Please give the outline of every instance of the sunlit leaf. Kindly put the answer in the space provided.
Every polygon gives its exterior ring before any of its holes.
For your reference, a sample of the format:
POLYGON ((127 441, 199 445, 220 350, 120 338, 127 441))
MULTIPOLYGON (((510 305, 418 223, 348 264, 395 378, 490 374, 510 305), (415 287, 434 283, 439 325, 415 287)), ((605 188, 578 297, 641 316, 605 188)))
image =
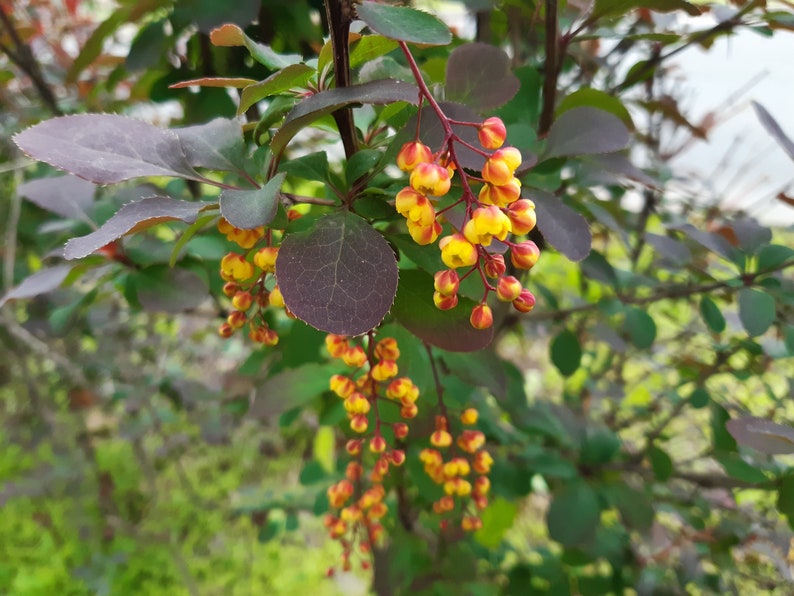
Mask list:
POLYGON ((253 82, 244 88, 241 94, 238 114, 243 114, 253 105, 265 98, 305 85, 314 73, 314 69, 302 63, 288 65, 260 82, 253 82))
POLYGON ((326 215, 319 219, 307 230, 286 235, 281 245, 276 265, 276 275, 287 308, 300 319, 322 331, 349 336, 359 335, 375 327, 391 308, 397 288, 398 270, 394 252, 384 238, 363 219, 349 212, 326 215))
POLYGON ((452 41, 452 34, 446 25, 434 16, 412 8, 382 4, 365 0, 356 6, 356 11, 359 19, 363 20, 373 31, 391 39, 429 45, 446 45, 452 41))
POLYGON ((502 106, 515 96, 520 86, 520 81, 511 71, 509 58, 503 50, 489 44, 476 42, 459 46, 450 54, 446 67, 445 95, 448 100, 460 102, 477 111, 483 112, 502 106))
MULTIPOLYGON (((231 47, 242 46, 246 47, 254 60, 271 69, 277 70, 302 61, 302 57, 297 54, 279 54, 268 46, 256 42, 246 35, 240 27, 227 22, 232 19, 226 19, 226 23, 210 31, 210 39, 213 45, 225 47, 231 47)), ((221 3, 216 3, 212 0, 207 0, 219 5, 222 11, 227 11, 227 7, 221 3)), ((244 22, 249 23, 253 18, 244 22)))
POLYGON ((223 190, 219 198, 220 214, 233 226, 240 229, 248 230, 267 225, 272 221, 277 212, 281 187, 287 174, 282 173, 275 176, 259 189, 247 190, 223 190))
POLYGON ((486 548, 497 548, 505 534, 513 525, 515 519, 518 512, 518 508, 517 504, 500 497, 496 497, 489 505, 482 515, 482 526, 474 535, 475 540, 486 548))
POLYGON ((730 420, 726 423, 726 427, 738 444, 744 447, 750 447, 764 453, 772 455, 779 454, 794 454, 794 427, 787 425, 779 424, 763 418, 747 416, 730 420))
POLYGON ((57 117, 40 123, 14 136, 14 140, 23 151, 34 158, 98 184, 111 184, 142 176, 172 176, 198 180, 202 179, 188 162, 177 134, 170 130, 162 129, 138 120, 110 114, 92 114, 57 117))
POLYGON ((187 88, 192 86, 207 87, 234 88, 244 88, 256 83, 254 79, 242 78, 212 77, 202 77, 204 78, 194 79, 183 81, 169 85, 169 88, 174 89, 187 88))
POLYGON ((64 249, 64 257, 71 260, 84 257, 122 236, 133 231, 138 231, 157 224, 169 221, 178 220, 189 224, 194 222, 201 210, 215 205, 211 203, 191 202, 183 201, 167 197, 150 197, 125 205, 97 230, 85 236, 69 240, 64 249))

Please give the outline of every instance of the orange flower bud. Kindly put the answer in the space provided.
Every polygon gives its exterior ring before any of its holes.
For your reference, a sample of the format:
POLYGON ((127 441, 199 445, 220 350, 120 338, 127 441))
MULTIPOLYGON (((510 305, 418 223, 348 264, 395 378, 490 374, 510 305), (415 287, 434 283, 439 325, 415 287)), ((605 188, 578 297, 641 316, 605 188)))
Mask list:
POLYGON ((536 226, 536 219, 535 206, 534 202, 528 199, 521 199, 516 201, 509 206, 507 214, 513 226, 513 233, 517 235, 523 235, 528 233, 536 226))
POLYGON ((460 284, 459 274, 453 269, 440 271, 434 274, 434 289, 441 294, 445 296, 451 296, 457 294, 460 284))
POLYGON ((381 360, 372 368, 371 373, 372 378, 378 381, 383 381, 395 377, 398 372, 398 366, 394 360, 381 360))
POLYGON ((346 337, 333 334, 328 334, 325 339, 326 347, 333 358, 341 358, 348 348, 348 341, 346 337))
POLYGON ((362 434, 367 431, 368 425, 368 420, 366 414, 357 414, 352 417, 350 423, 350 427, 353 431, 357 433, 362 434))
POLYGON ((451 186, 451 181, 449 171, 445 167, 432 163, 420 163, 412 170, 410 177, 410 184, 413 189, 422 194, 439 197, 447 194, 451 186))
POLYGON ((405 462, 406 456, 404 450, 393 450, 389 455, 390 462, 395 466, 401 466, 405 462))
POLYGON ((376 357, 381 360, 398 360, 400 353, 399 348, 395 339, 390 337, 387 337, 380 340, 376 345, 374 351, 376 357))
POLYGON ((477 263, 478 257, 477 250, 460 232, 449 236, 446 236, 440 240, 439 245, 442 260, 447 267, 453 269, 472 266, 477 263))
POLYGON ((518 279, 513 276, 503 276, 498 279, 496 289, 497 298, 501 301, 506 302, 511 302, 518 298, 523 288, 518 279))
POLYGON ((441 448, 449 447, 452 443, 452 436, 448 431, 444 430, 436 430, 431 434, 430 439, 431 444, 436 447, 441 448))
POLYGON ((461 522, 461 527, 464 531, 471 532, 478 530, 482 527, 482 522, 480 518, 475 516, 464 516, 461 522))
POLYGON ((514 308, 520 312, 525 313, 529 312, 533 310, 536 302, 534 294, 529 289, 523 289, 518 297, 512 303, 514 308))
POLYGON ((239 311, 247 311, 251 306, 253 302, 253 298, 250 292, 245 291, 241 291, 236 293, 232 299, 232 303, 233 307, 239 311))
POLYGON ((393 424, 392 428, 395 438, 399 440, 406 438, 409 432, 409 428, 407 424, 400 422, 393 424))
POLYGON ((511 247, 511 261, 516 268, 523 269, 531 269, 537 262, 540 255, 540 251, 536 244, 530 240, 524 241, 511 247))
POLYGON ((369 443, 369 448, 372 453, 382 453, 386 450, 387 446, 386 441, 383 436, 378 434, 371 439, 369 443))
POLYGON ((497 117, 490 117, 483 122, 478 128, 478 138, 481 144, 485 149, 492 150, 497 149, 502 146, 506 138, 507 131, 503 121, 497 117))
POLYGON ((458 303, 458 296, 456 295, 447 296, 442 294, 439 292, 434 292, 433 296, 433 300, 436 307, 441 310, 450 310, 455 307, 458 303))
POLYGON ((277 285, 270 293, 269 298, 269 305, 280 308, 285 306, 284 300, 280 290, 277 285))
POLYGON ((505 207, 518 200, 520 196, 521 188, 521 183, 517 178, 513 177, 505 184, 497 186, 490 184, 485 184, 481 189, 479 193, 478 198, 481 203, 505 207))
POLYGON ((351 455, 355 456, 361 453, 362 444, 361 440, 355 439, 351 439, 347 441, 345 448, 347 452, 351 455))
POLYGON ((230 298, 234 296, 240 290, 240 286, 232 281, 225 283, 222 290, 225 295, 230 298))
POLYGON ((346 472, 345 474, 346 478, 353 482, 361 478, 363 471, 363 467, 360 463, 356 462, 349 462, 346 468, 346 472))
POLYGON ((493 324, 493 316, 491 308, 486 304, 477 304, 472 310, 470 317, 470 322, 473 327, 481 330, 490 328, 493 324))
MULTIPOLYGON (((485 436, 482 432, 474 430, 464 430, 458 438, 457 445, 464 451, 471 453, 477 452, 485 443, 485 436)), ((474 471, 478 471, 476 467, 474 471)))
POLYGON ((338 374, 336 374, 331 376, 329 383, 330 390, 332 391, 341 398, 345 398, 349 396, 354 392, 356 387, 354 382, 348 377, 338 374))
POLYGON ((357 392, 354 392, 346 398, 343 403, 345 410, 351 414, 357 415, 358 414, 367 414, 370 410, 371 406, 368 399, 361 393, 357 392))
POLYGON ((243 255, 232 252, 230 252, 221 259, 221 276, 227 281, 242 281, 250 279, 254 275, 255 271, 253 265, 247 261, 243 255))
POLYGON ((363 365, 367 359, 366 354, 361 346, 349 346, 342 355, 343 362, 348 366, 357 368, 363 365))
POLYGON ((494 237, 500 240, 504 240, 511 231, 512 227, 510 220, 501 209, 494 205, 483 207, 475 209, 470 220, 464 225, 463 232, 466 239, 473 244, 480 244, 484 246, 489 246, 494 237))
POLYGON ((486 451, 479 451, 474 456, 472 463, 472 467, 474 471, 480 474, 488 474, 490 471, 494 461, 491 455, 486 451))
POLYGON ((496 151, 492 156, 487 159, 482 171, 482 176, 485 181, 495 186, 507 185, 514 178, 514 174, 516 170, 521 163, 522 158, 520 152, 516 148, 510 147, 506 147, 496 151))
POLYGON ((489 478, 486 476, 479 476, 475 481, 473 489, 473 493, 478 496, 482 496, 487 495, 490 489, 491 484, 489 478))
POLYGON ((279 340, 278 333, 272 329, 268 329, 264 330, 262 338, 262 343, 267 346, 272 347, 278 344, 279 340))
POLYGON ((392 381, 387 387, 386 394, 390 399, 398 400, 405 396, 409 391, 413 384, 410 378, 402 377, 392 381))
POLYGON ((427 146, 419 141, 409 142, 404 144, 397 155, 396 162, 399 168, 405 172, 411 172, 419 163, 430 162, 434 159, 431 151, 427 146))
POLYGON ((491 278, 497 278, 505 274, 506 267, 503 255, 499 254, 489 255, 484 264, 483 269, 486 275, 491 278))
POLYGON ((478 411, 474 408, 468 408, 463 411, 460 417, 462 424, 467 425, 473 425, 477 423, 478 417, 478 411))
POLYGON ((228 315, 227 319, 227 323, 234 329, 239 329, 243 327, 247 321, 247 318, 245 313, 241 311, 233 311, 228 315))
POLYGON ((407 405, 403 405, 400 411, 400 416, 405 419, 412 419, 416 417, 418 413, 418 407, 412 403, 407 405))
POLYGON ((218 329, 219 335, 224 338, 230 338, 234 333, 235 329, 227 322, 220 325, 218 329))
POLYGON ((254 264, 264 271, 269 272, 275 271, 275 265, 278 254, 278 247, 264 247, 256 252, 254 255, 254 264))
POLYGON ((433 221, 430 225, 424 226, 409 220, 408 219, 407 224, 408 231, 414 242, 422 246, 429 245, 436 241, 443 229, 440 223, 433 221))

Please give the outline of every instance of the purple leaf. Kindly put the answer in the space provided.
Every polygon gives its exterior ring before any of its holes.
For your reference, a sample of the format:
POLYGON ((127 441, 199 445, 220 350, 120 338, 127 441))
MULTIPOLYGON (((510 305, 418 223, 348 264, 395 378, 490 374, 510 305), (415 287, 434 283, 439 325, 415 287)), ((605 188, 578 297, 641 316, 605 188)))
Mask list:
POLYGON ((683 266, 689 263, 692 257, 691 251, 687 245, 670 237, 647 232, 645 235, 646 242, 653 247, 657 254, 665 261, 675 266, 683 266))
POLYGON ((90 182, 71 175, 65 175, 48 178, 42 178, 23 183, 18 189, 18 194, 40 207, 46 210, 66 218, 87 221, 91 221, 85 212, 92 204, 96 186, 90 182))
POLYGON ((404 101, 414 104, 418 104, 418 88, 410 83, 386 79, 342 88, 336 88, 320 92, 307 98, 296 105, 288 114, 282 126, 275 134, 270 145, 274 154, 280 154, 288 143, 300 130, 321 117, 351 104, 363 103, 374 104, 388 104, 399 101, 404 101))
POLYGON ((779 454, 794 454, 794 428, 773 422, 763 418, 749 416, 730 420, 726 424, 727 430, 741 446, 753 448, 763 453, 772 455, 779 454))
POLYGON ((682 232, 693 240, 712 251, 729 259, 733 258, 736 251, 726 239, 725 237, 719 234, 705 231, 698 229, 692 224, 687 223, 676 226, 670 226, 670 229, 682 232))
POLYGON ((243 142, 242 129, 238 121, 222 118, 217 118, 206 124, 181 128, 173 129, 181 143, 188 163, 192 166, 224 171, 244 171, 244 166, 246 155, 246 149, 243 142))
POLYGON ((537 225, 545 240, 572 261, 581 261, 591 253, 592 237, 587 220, 580 214, 565 204, 557 197, 548 193, 533 190, 530 196, 536 205, 537 225))
POLYGON ((53 267, 42 269, 26 278, 17 286, 8 291, 0 300, 0 307, 10 300, 24 298, 28 298, 47 293, 59 287, 72 269, 71 265, 58 265, 53 267))
MULTIPOLYGON (((433 150, 438 150, 445 136, 444 130, 440 120, 432 108, 426 107, 419 112, 420 124, 420 140, 433 150)), ((447 117, 458 121, 481 122, 482 118, 470 108, 462 104, 447 102, 440 102, 440 106, 447 117)), ((462 166, 480 172, 486 160, 483 156, 464 146, 457 144, 455 150, 458 158, 462 166)), ((475 127, 453 125, 452 129, 461 139, 475 146, 480 146, 475 127)), ((417 116, 413 116, 402 130, 406 141, 413 139, 412 135, 416 128, 416 120, 417 116)))
POLYGON ((33 158, 98 184, 111 184, 138 177, 149 176, 172 176, 197 180, 202 179, 187 161, 178 137, 173 131, 159 128, 144 122, 116 115, 102 114, 90 114, 58 117, 42 122, 15 135, 14 140, 21 150, 33 158))
POLYGON ((446 68, 446 83, 445 87, 447 99, 463 103, 480 113, 505 105, 519 91, 520 81, 510 70, 510 60, 506 53, 499 48, 485 43, 468 43, 458 47, 450 54, 446 68))
POLYGON ((377 326, 392 306, 398 283, 398 268, 393 250, 383 237, 359 216, 346 212, 324 216, 315 222, 310 229, 286 235, 281 245, 276 265, 276 277, 287 308, 302 320, 322 331, 349 336, 362 334, 377 326))
POLYGON ((759 103, 752 101, 752 104, 757 116, 766 130, 778 143, 792 160, 794 160, 794 142, 791 138, 787 136, 778 123, 766 109, 759 103))
POLYGON ((220 195, 219 200, 221 215, 234 227, 247 230, 252 229, 269 224, 275 216, 278 208, 280 190, 287 173, 280 173, 275 176, 265 185, 261 188, 253 190, 224 190, 220 195))
POLYGON ((418 270, 405 270, 401 272, 399 288, 395 299, 393 311, 398 321, 411 332, 424 341, 446 350, 454 352, 470 352, 482 349, 491 343, 493 336, 493 329, 478 330, 472 327, 469 321, 471 311, 476 303, 468 298, 460 297, 458 305, 451 310, 443 311, 436 308, 433 302, 433 277, 426 273, 418 270))
POLYGON ((126 204, 97 230, 87 235, 69 240, 64 249, 64 258, 71 260, 84 257, 122 236, 128 233, 141 230, 154 225, 168 221, 179 220, 189 224, 195 222, 199 212, 214 204, 183 201, 167 197, 150 197, 132 203, 126 204))
POLYGON ((629 133, 624 123, 615 115, 602 110, 590 107, 578 107, 564 112, 553 124, 548 134, 545 158, 572 156, 588 154, 610 153, 624 149, 629 141, 629 133))

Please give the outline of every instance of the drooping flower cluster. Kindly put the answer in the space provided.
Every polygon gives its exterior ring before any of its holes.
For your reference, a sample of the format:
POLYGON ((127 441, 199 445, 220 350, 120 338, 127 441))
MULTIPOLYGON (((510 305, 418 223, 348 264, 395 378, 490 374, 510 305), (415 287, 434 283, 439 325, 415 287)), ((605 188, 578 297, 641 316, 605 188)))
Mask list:
POLYGON ((221 260, 220 276, 226 281, 222 291, 231 301, 232 310, 218 331, 222 337, 230 337, 238 330, 248 325, 249 331, 249 338, 255 342, 268 346, 275 346, 279 339, 277 332, 269 327, 264 317, 264 310, 269 307, 284 308, 284 302, 274 276, 278 247, 268 246, 255 250, 251 250, 265 236, 264 227, 253 230, 242 230, 234 227, 221 217, 218 224, 218 229, 242 248, 249 249, 247 253, 229 252, 221 260))
POLYGON ((475 271, 479 272, 484 288, 483 299, 471 310, 470 321, 475 328, 484 329, 493 325, 493 314, 486 301, 492 291, 500 301, 512 303, 515 309, 526 313, 534 307, 535 297, 515 276, 506 275, 505 253, 509 252, 511 265, 518 270, 530 270, 538 260, 540 251, 532 240, 514 241, 513 237, 527 235, 536 226, 535 206, 532 201, 521 197, 521 182, 515 175, 523 160, 520 151, 513 147, 502 147, 506 137, 506 129, 500 118, 492 117, 481 123, 457 123, 476 127, 482 150, 466 143, 450 130, 440 150, 436 153, 417 139, 403 145, 396 159, 399 168, 410 174, 409 185, 396 194, 395 208, 406 220, 409 233, 417 244, 426 245, 435 242, 442 233, 441 216, 459 204, 465 205, 462 221, 449 235, 442 236, 439 242, 442 261, 449 269, 438 272, 435 277, 434 303, 439 309, 448 310, 457 306, 460 281, 475 271), (480 178, 470 175, 460 168, 455 152, 455 143, 462 143, 485 157, 480 178), (450 191, 453 174, 458 170, 463 193, 460 199, 438 211, 436 202, 450 191), (471 187, 475 184, 483 183, 476 197, 471 187), (457 269, 469 269, 460 276, 457 269))
MULTIPOLYGON (((445 415, 436 416, 434 432, 430 436, 431 448, 426 448, 421 451, 419 457, 424 466, 425 473, 437 484, 443 488, 444 495, 433 503, 433 511, 442 516, 441 528, 446 528, 452 519, 460 520, 460 527, 466 531, 473 531, 481 528, 482 522, 478 513, 487 507, 490 482, 488 477, 493 461, 491 455, 483 449, 485 437, 481 431, 470 428, 464 428, 454 438, 450 428, 449 420, 445 415)), ((478 411, 473 408, 468 408, 459 416, 463 428, 475 425, 478 419, 478 411)))
MULTIPOLYGON (((366 556, 385 533, 380 520, 388 513, 389 507, 385 502, 386 492, 383 482, 392 467, 401 466, 407 457, 398 444, 408 435, 409 427, 405 421, 387 423, 382 418, 378 408, 397 407, 402 420, 411 420, 419 413, 416 403, 420 391, 408 377, 398 377, 399 346, 393 338, 384 338, 375 343, 374 334, 369 334, 366 347, 340 335, 327 335, 326 346, 332 357, 341 360, 345 365, 355 370, 350 374, 335 374, 330 379, 330 390, 342 399, 354 437, 347 440, 346 449, 352 460, 346 466, 345 478, 329 487, 327 492, 331 511, 324 521, 331 537, 339 540, 343 547, 342 566, 345 570, 351 569, 351 556, 356 552, 366 556)), ((368 568, 369 562, 363 559, 362 568, 368 568)))

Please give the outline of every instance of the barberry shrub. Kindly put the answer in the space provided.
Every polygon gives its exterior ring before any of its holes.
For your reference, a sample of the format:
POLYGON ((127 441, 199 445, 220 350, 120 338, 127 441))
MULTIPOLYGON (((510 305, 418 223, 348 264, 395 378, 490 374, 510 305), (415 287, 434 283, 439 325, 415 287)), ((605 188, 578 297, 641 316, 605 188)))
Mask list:
MULTIPOLYGON (((744 586, 741 573, 723 579, 715 572, 725 557, 746 558, 756 543, 776 546, 790 533, 775 515, 793 515, 791 469, 768 456, 791 453, 792 429, 771 419, 786 412, 779 399, 787 372, 778 368, 764 380, 767 409, 717 397, 726 373, 737 377, 792 353, 791 286, 780 274, 794 263, 794 252, 752 219, 705 220, 703 230, 658 213, 663 191, 658 168, 641 171, 629 161, 630 142, 642 138, 619 93, 643 82, 650 97, 634 100, 653 116, 681 117, 653 95, 666 41, 657 32, 627 36, 660 44, 607 93, 587 85, 557 98, 562 74, 589 76, 599 50, 586 48, 588 30, 625 16, 643 30, 653 27, 647 7, 597 2, 589 11, 557 15, 557 3, 497 10, 490 42, 465 43, 428 12, 371 1, 325 0, 329 40, 293 55, 253 39, 241 13, 199 22, 204 52, 237 51, 224 76, 171 77, 170 91, 237 89, 236 113, 169 130, 113 113, 58 116, 16 133, 13 140, 24 153, 68 174, 36 180, 21 191, 52 207, 59 188, 78 194, 144 177, 149 181, 101 223, 84 214, 84 200, 51 211, 92 224, 90 232, 69 239, 57 264, 43 268, 6 294, 3 303, 82 283, 91 288, 76 309, 95 301, 105 275, 132 306, 168 312, 209 311, 218 337, 251 352, 242 368, 262 381, 240 407, 254 419, 279 414, 285 429, 308 409, 316 413, 326 448, 307 459, 300 476, 312 496, 303 508, 322 518, 326 534, 338 548, 327 574, 355 573, 371 579, 377 593, 613 593, 665 586, 675 572, 705 589, 744 586), (711 519, 698 513, 726 500, 698 493, 697 488, 762 491, 756 526, 737 531, 738 506, 711 519), (694 463, 672 451, 679 415, 690 407, 710 428, 694 463), (538 59, 514 68, 529 51, 519 44, 508 55, 497 41, 516 22, 536 23, 547 42, 538 59), (525 364, 537 340, 556 370, 549 395, 526 393, 537 380, 525 364), (639 215, 616 208, 630 184, 641 188, 646 205, 639 215), (674 345, 679 324, 697 328, 699 345, 682 354, 674 345), (736 297, 739 326, 729 328, 722 308, 736 297), (523 525, 544 518, 546 531, 529 541, 523 525), (687 549, 704 568, 695 574, 679 551, 687 549), (339 141, 338 156, 313 144, 339 141), (647 354, 633 370, 627 363, 631 353, 647 354), (757 340, 776 334, 775 347, 757 340), (698 300, 693 310, 673 302, 698 300), (612 201, 596 200, 595 186, 612 201)), ((254 508, 252 520, 280 509, 297 525, 296 505, 277 500, 254 508)), ((763 16, 770 25, 786 20, 748 3, 730 27, 763 16)), ((679 1, 651 3, 654 10, 701 13, 694 5, 679 1)), ((787 137, 759 105, 764 124, 785 144, 787 137)))

